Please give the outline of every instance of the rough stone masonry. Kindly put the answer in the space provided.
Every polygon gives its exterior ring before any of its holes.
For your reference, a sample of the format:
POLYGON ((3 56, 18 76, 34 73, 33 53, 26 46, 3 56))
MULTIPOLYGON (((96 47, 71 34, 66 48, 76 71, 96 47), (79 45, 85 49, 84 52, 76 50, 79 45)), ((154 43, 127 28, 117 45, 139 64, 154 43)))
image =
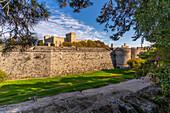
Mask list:
POLYGON ((49 47, 45 46, 33 47, 27 50, 28 51, 21 52, 18 50, 13 50, 13 51, 6 54, 2 54, 2 46, 0 46, 0 69, 10 75, 8 79, 17 79, 34 78, 49 77, 63 75, 67 75, 84 73, 89 72, 96 71, 104 69, 112 69, 117 66, 122 67, 120 68, 127 67, 127 61, 132 58, 137 58, 137 54, 144 50, 140 48, 128 48, 124 47, 120 48, 113 48, 113 50, 108 49, 104 48, 86 48, 80 47, 82 48, 68 47, 49 47))

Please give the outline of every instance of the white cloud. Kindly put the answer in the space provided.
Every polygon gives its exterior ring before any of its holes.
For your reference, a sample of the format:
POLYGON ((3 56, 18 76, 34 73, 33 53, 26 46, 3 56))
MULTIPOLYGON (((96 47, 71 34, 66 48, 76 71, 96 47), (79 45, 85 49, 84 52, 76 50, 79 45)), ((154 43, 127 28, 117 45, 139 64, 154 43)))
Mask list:
POLYGON ((77 36, 77 39, 86 40, 90 39, 91 40, 101 40, 101 41, 106 37, 106 33, 102 32, 100 32, 96 31, 94 27, 87 25, 86 26, 83 22, 73 18, 70 15, 66 14, 63 13, 57 10, 55 10, 54 12, 53 10, 53 15, 50 17, 48 21, 41 21, 34 29, 36 33, 37 33, 39 38, 41 39, 46 35, 52 35, 61 37, 65 37, 65 34, 71 32, 75 32, 77 36))
MULTIPOLYGON (((40 39, 41 39, 46 35, 51 35, 61 37, 65 37, 65 34, 71 32, 75 32, 77 36, 77 39, 86 40, 99 40, 103 42, 105 42, 105 44, 110 45, 112 42, 114 47, 120 47, 125 43, 127 43, 127 46, 133 47, 140 46, 140 41, 132 41, 132 40, 128 34, 125 35, 125 37, 121 37, 119 41, 113 41, 106 32, 101 32, 97 31, 94 27, 87 25, 83 22, 76 19, 75 19, 68 14, 63 14, 65 13, 58 11, 60 10, 55 10, 51 12, 53 14, 49 19, 48 21, 42 21, 35 27, 35 31, 36 31, 40 39)), ((146 43, 146 41, 144 45, 145 47, 146 43)), ((130 32, 129 34, 131 34, 130 32)))

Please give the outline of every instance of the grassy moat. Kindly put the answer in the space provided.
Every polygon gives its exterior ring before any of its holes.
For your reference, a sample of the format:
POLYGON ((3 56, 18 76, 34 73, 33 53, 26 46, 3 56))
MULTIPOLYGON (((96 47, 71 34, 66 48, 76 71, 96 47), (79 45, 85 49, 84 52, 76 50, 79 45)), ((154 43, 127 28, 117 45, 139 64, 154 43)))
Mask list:
POLYGON ((33 97, 33 96, 36 92, 38 98, 47 96, 54 95, 65 92, 79 91, 79 87, 84 90, 85 89, 96 88, 98 87, 107 85, 111 83, 118 83, 126 80, 127 79, 132 79, 135 74, 133 70, 113 69, 110 70, 98 71, 94 72, 81 74, 77 74, 65 76, 59 76, 52 78, 33 79, 21 80, 7 81, 3 83, 0 84, 0 105, 15 103, 16 103, 28 100, 29 97, 33 97))

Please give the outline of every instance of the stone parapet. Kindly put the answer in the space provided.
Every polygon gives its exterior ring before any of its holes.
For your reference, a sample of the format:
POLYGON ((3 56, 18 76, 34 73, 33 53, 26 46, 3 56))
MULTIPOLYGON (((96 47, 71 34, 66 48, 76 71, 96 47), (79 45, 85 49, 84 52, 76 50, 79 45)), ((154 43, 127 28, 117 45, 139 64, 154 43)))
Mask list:
POLYGON ((83 73, 101 70, 104 69, 113 69, 113 65, 112 58, 110 54, 112 51, 109 50, 104 48, 80 48, 66 47, 62 48, 52 47, 32 47, 27 50, 28 51, 20 52, 17 49, 11 52, 8 52, 8 54, 2 55, 2 52, 0 52, 0 70, 4 71, 8 74, 10 75, 8 79, 16 79, 35 78, 50 77, 62 75, 67 75, 83 73))
POLYGON ((133 58, 138 58, 138 56, 137 55, 141 53, 147 51, 140 48, 129 48, 125 47, 121 48, 114 48, 111 50, 107 48, 103 48, 77 47, 53 47, 43 46, 31 47, 26 50, 27 51, 22 52, 21 53, 19 49, 15 49, 11 52, 6 53, 8 54, 2 54, 2 50, 3 46, 0 46, 0 70, 4 71, 8 74, 10 75, 9 79, 15 79, 34 78, 49 77, 63 75, 67 75, 83 73, 105 69, 113 69, 114 67, 125 68, 123 67, 128 67, 127 61, 133 58))

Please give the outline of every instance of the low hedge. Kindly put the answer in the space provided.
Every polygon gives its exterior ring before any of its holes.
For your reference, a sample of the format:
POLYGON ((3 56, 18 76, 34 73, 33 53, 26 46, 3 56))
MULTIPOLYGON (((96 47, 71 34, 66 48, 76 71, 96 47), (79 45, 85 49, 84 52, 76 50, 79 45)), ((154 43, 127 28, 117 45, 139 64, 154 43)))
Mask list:
POLYGON ((132 67, 130 68, 136 68, 140 66, 142 62, 143 63, 146 61, 142 59, 131 59, 126 63, 132 67))
POLYGON ((0 70, 0 83, 3 82, 8 79, 8 75, 4 72, 0 70))

